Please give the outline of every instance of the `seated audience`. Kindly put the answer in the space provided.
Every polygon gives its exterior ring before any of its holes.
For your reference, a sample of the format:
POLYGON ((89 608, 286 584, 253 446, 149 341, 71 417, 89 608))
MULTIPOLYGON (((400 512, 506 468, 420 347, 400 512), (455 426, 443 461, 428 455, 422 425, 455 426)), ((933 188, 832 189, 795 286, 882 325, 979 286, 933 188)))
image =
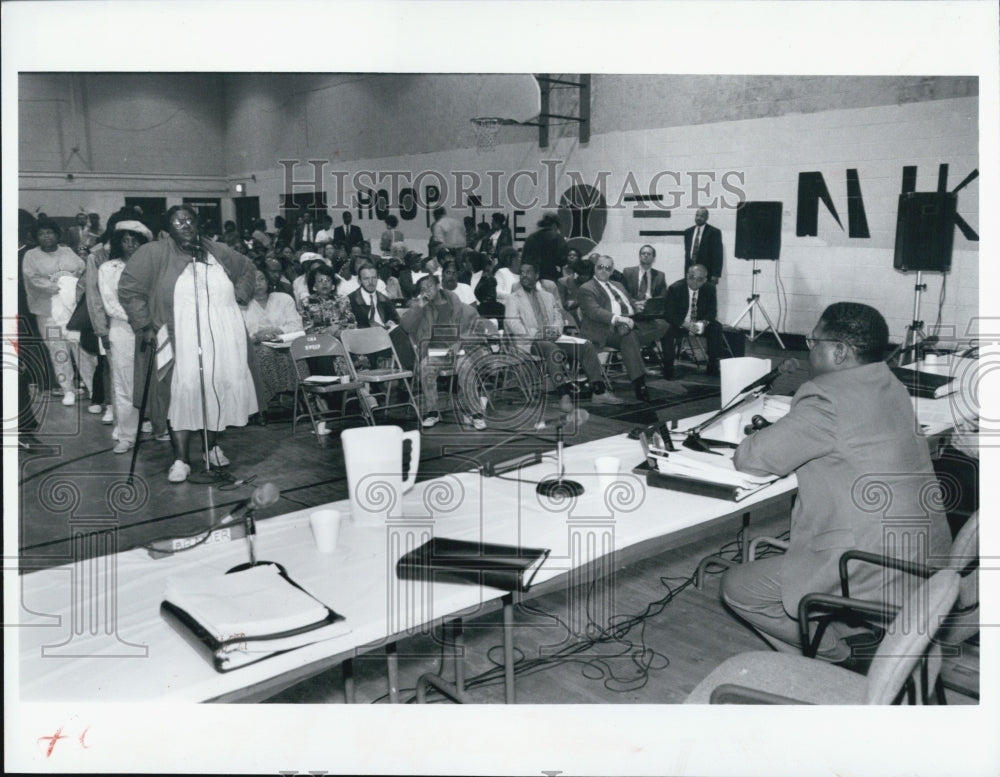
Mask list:
POLYGON ((673 342, 667 335, 670 326, 663 320, 637 321, 631 317, 643 304, 631 301, 624 287, 610 279, 615 266, 612 257, 602 255, 596 265, 594 278, 581 286, 577 291, 580 319, 580 334, 602 348, 609 347, 618 349, 637 398, 641 401, 651 401, 645 382, 646 369, 641 354, 641 346, 660 340, 662 347, 669 348, 673 342))
MULTIPOLYGON (((798 493, 791 512, 790 546, 784 554, 738 565, 727 571, 722 580, 722 600, 777 650, 799 653, 801 647, 797 617, 799 601, 808 593, 840 594, 838 563, 843 551, 855 549, 923 562, 946 556, 952 543, 946 518, 926 495, 937 485, 925 438, 919 434, 910 394, 883 362, 889 330, 880 312, 864 304, 840 301, 826 308, 808 339, 810 379, 798 387, 787 415, 743 440, 734 454, 736 470, 761 475, 798 475, 798 493), (867 485, 878 492, 876 500, 862 497, 867 485)), ((854 598, 900 605, 898 594, 906 588, 899 573, 870 563, 850 566, 850 594, 854 598)), ((834 620, 819 645, 818 657, 834 662, 846 660, 852 651, 846 641, 853 631, 834 620)))
POLYGON ((511 232, 507 224, 507 220, 504 214, 499 212, 494 212, 491 217, 491 232, 489 238, 488 248, 484 248, 483 251, 493 258, 498 259, 501 251, 506 248, 514 246, 511 232))
POLYGON ((501 251, 497 266, 494 272, 494 276, 496 283, 496 295, 499 302, 504 304, 512 291, 517 287, 519 282, 518 273, 520 257, 516 248, 508 247, 501 251))
POLYGON ((266 420, 266 409, 274 397, 281 392, 295 392, 294 364, 285 350, 276 350, 265 345, 265 342, 279 340, 281 335, 301 331, 305 328, 292 297, 279 291, 271 291, 266 274, 257 269, 255 276, 254 296, 242 310, 248 333, 253 344, 264 391, 260 411, 261 420, 266 420))
POLYGON ((559 342, 563 326, 562 315, 552 294, 538 286, 537 270, 531 262, 521 261, 519 287, 510 294, 505 307, 505 333, 510 336, 517 347, 545 358, 547 363, 547 375, 560 392, 567 390, 571 376, 567 368, 567 360, 577 365, 584 371, 593 390, 593 402, 600 404, 618 405, 623 403, 606 387, 596 349, 592 343, 559 342))
POLYGON ((385 219, 386 230, 381 234, 379 246, 382 256, 389 255, 393 244, 405 240, 402 231, 398 229, 398 219, 395 215, 389 214, 385 219))
POLYGON ((641 247, 639 253, 639 265, 626 268, 622 271, 622 284, 634 300, 647 301, 654 298, 660 298, 666 296, 667 286, 664 273, 653 268, 656 256, 656 250, 648 244, 641 247))
POLYGON ((704 266, 696 264, 690 267, 685 278, 670 285, 667 291, 666 318, 670 325, 672 346, 664 349, 664 376, 672 380, 676 342, 689 332, 705 336, 707 342, 708 362, 706 373, 711 376, 719 376, 719 364, 723 351, 723 326, 716 320, 717 310, 716 286, 707 283, 708 273, 704 266))
POLYGON ((401 325, 410 338, 417 356, 418 369, 420 374, 422 425, 426 428, 434 427, 440 420, 437 380, 443 370, 455 369, 463 420, 479 431, 486 428, 474 365, 477 351, 488 350, 474 335, 478 317, 474 309, 460 301, 454 293, 440 288, 438 277, 428 273, 419 280, 419 292, 412 305, 401 317, 401 325), (431 354, 438 349, 448 352, 442 356, 431 354))
POLYGON ((307 277, 307 283, 309 294, 303 305, 303 321, 309 333, 324 332, 335 335, 339 334, 342 329, 356 328, 356 320, 347 297, 338 293, 338 279, 332 268, 322 263, 317 263, 310 270, 307 277))
POLYGON ((471 287, 467 284, 458 282, 458 271, 456 262, 451 258, 441 267, 441 284, 444 289, 454 292, 462 302, 475 308, 478 306, 478 301, 471 287))

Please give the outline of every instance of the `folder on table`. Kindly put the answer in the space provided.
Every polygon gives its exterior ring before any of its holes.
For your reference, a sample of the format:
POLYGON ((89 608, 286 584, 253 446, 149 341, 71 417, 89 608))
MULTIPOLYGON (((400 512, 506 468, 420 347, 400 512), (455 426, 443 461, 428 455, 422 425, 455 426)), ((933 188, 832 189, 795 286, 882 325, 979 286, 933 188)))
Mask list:
POLYGON ((434 582, 464 583, 498 588, 507 591, 527 591, 540 568, 550 553, 549 549, 530 548, 508 545, 475 542, 441 537, 436 537, 402 557, 397 564, 397 576, 401 579, 419 579, 434 582))
POLYGON ((227 575, 199 576, 169 579, 160 612, 174 628, 222 673, 306 645, 340 636, 350 631, 342 622, 344 618, 304 590, 275 565, 264 564, 227 575))

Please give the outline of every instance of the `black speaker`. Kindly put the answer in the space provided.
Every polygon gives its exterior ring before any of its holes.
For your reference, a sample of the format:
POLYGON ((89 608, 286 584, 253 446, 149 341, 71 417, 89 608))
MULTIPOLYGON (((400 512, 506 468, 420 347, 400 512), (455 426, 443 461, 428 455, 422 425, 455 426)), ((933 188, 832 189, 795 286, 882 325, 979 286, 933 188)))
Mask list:
POLYGON ((735 257, 744 259, 778 260, 780 255, 783 202, 763 201, 752 202, 748 201, 738 205, 736 214, 735 257))
POLYGON ((894 255, 894 268, 903 271, 920 271, 945 272, 950 269, 954 237, 957 194, 945 192, 912 192, 901 194, 899 198, 894 255))

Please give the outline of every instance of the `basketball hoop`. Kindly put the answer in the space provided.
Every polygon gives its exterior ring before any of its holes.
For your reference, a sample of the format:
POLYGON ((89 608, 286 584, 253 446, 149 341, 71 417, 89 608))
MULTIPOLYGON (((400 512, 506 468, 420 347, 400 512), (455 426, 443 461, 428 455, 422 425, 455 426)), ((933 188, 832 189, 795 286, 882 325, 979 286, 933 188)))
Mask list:
POLYGON ((496 145, 500 127, 502 123, 502 119, 495 117, 478 117, 470 119, 476 133, 477 151, 482 152, 489 152, 493 151, 496 145))

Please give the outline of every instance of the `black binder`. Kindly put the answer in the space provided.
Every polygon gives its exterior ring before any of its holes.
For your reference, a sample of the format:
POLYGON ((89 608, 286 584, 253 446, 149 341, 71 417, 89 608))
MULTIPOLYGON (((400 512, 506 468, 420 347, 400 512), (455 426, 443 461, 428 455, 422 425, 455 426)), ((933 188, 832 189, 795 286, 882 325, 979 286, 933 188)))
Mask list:
POLYGON ((905 385, 911 396, 931 399, 938 398, 944 394, 937 394, 938 389, 952 382, 953 377, 924 372, 903 367, 889 368, 897 378, 905 385))
POLYGON ((507 545, 474 542, 440 537, 436 537, 402 557, 395 566, 399 579, 417 579, 432 582, 451 582, 487 586, 507 591, 527 591, 541 566, 550 553, 549 549, 529 548, 507 545))

